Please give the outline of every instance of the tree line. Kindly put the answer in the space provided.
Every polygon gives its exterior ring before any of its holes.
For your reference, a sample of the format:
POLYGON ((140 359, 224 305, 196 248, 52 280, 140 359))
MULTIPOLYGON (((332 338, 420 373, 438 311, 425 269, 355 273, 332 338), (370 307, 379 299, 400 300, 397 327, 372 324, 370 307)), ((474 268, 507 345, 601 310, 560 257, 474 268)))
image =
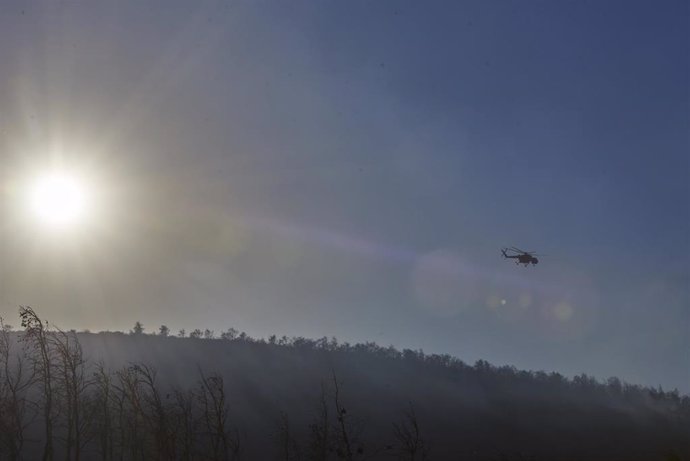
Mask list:
MULTIPOLYGON (((610 434, 603 434, 594 426, 586 436, 605 438, 618 433, 627 438, 634 430, 656 431, 644 447, 676 446, 666 454, 674 457, 679 447, 675 434, 690 426, 690 397, 672 391, 629 384, 613 377, 603 382, 583 374, 569 379, 557 373, 521 371, 509 366, 497 367, 479 359, 473 366, 447 354, 426 354, 422 351, 380 346, 372 342, 351 344, 331 338, 271 337, 257 339, 231 328, 217 336, 211 329, 174 334, 163 324, 155 335, 146 334, 140 321, 128 332, 89 334, 63 330, 42 320, 31 307, 20 307, 21 328, 15 331, 0 319, 0 459, 203 460, 254 459, 258 443, 277 460, 296 461, 387 459, 411 460, 450 459, 448 453, 464 453, 451 459, 556 459, 522 447, 510 456, 505 450, 462 452, 462 443, 483 437, 485 446, 519 444, 517 431, 535 429, 528 437, 547 433, 563 419, 570 425, 560 429, 566 442, 573 434, 600 419, 610 434), (182 346, 207 354, 219 369, 240 357, 256 366, 271 369, 267 360, 313 362, 318 359, 334 365, 317 379, 305 378, 279 398, 272 387, 263 388, 264 397, 285 402, 262 415, 271 420, 267 430, 249 422, 251 415, 230 403, 251 398, 252 386, 229 390, 228 380, 238 378, 227 372, 184 365, 183 374, 197 376, 183 384, 166 381, 165 369, 146 361, 129 361, 122 367, 92 359, 82 348, 83 340, 101 336, 115 337, 108 347, 137 344, 143 351, 154 344, 174 356, 182 346), (380 424, 362 417, 362 409, 371 410, 386 404, 366 394, 370 391, 350 371, 359 366, 367 376, 379 371, 395 383, 389 392, 404 392, 410 399, 390 399, 398 409, 381 413, 388 422, 380 424), (311 382, 315 388, 313 401, 289 402, 299 393, 294 390, 311 382), (483 406, 466 406, 456 394, 474 393, 484 400, 483 406), (255 355, 230 355, 231 350, 250 351, 255 355), (444 390, 429 393, 426 388, 440 384, 444 390), (521 412, 527 412, 528 420, 515 419, 521 412), (350 378, 345 387, 340 373, 350 378)), ((267 372, 258 382, 282 378, 267 372)), ((295 370, 293 378, 305 371, 295 370)))

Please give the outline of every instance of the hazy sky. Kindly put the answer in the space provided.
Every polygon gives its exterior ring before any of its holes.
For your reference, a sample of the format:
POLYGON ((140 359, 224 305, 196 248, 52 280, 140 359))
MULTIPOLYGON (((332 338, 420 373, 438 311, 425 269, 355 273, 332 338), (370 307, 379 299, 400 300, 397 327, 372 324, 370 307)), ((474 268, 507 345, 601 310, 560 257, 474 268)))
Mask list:
POLYGON ((689 6, 687 1, 403 1, 101 2, 3 2, 0 11, 0 173, 2 206, 0 252, 0 314, 16 326, 18 305, 28 304, 62 328, 129 329, 137 319, 147 327, 243 329, 253 336, 281 335, 328 336, 453 354, 471 363, 478 359, 525 368, 621 377, 634 382, 690 390, 689 6), (90 185, 92 210, 83 225, 57 234, 29 217, 20 191, 29 177, 55 165, 80 172, 90 185), (501 259, 499 249, 509 244, 546 254, 537 267, 523 268, 501 259))

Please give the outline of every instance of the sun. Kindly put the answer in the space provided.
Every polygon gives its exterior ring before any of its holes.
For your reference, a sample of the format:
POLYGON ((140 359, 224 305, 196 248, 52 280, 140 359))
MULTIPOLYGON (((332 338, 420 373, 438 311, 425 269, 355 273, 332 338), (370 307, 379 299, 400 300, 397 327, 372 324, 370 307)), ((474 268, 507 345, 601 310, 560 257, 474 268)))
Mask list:
POLYGON ((73 227, 83 221, 88 207, 88 192, 85 183, 78 176, 62 171, 52 171, 37 177, 31 184, 28 195, 30 212, 43 224, 53 229, 59 230, 73 227))

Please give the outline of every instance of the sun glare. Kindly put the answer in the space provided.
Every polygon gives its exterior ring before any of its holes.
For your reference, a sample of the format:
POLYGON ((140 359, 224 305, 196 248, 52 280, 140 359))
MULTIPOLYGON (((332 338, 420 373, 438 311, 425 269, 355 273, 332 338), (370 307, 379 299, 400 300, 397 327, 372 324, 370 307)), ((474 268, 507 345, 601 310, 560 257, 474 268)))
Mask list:
POLYGON ((29 205, 32 213, 42 223, 55 229, 62 229, 74 226, 83 220, 88 204, 88 196, 83 182, 77 177, 65 172, 51 172, 37 178, 32 184, 29 191, 29 205))

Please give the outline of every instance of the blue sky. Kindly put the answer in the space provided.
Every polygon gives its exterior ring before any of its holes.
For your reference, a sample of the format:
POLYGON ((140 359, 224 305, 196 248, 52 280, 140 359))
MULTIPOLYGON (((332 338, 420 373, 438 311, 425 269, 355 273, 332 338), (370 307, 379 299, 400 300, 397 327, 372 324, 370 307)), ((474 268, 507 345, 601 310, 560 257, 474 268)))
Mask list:
POLYGON ((536 1, 380 2, 123 2, 107 5, 45 2, 4 4, 0 24, 0 165, 6 185, 24 168, 52 161, 58 148, 65 163, 87 164, 104 191, 101 227, 78 240, 47 243, 14 222, 11 193, 5 193, 1 314, 12 320, 17 304, 31 304, 64 328, 127 329, 138 319, 147 326, 241 328, 253 335, 335 336, 350 341, 368 340, 529 368, 608 376, 690 391, 689 190, 688 172, 689 77, 688 2, 644 2, 536 1), (499 248, 510 244, 547 254, 536 268, 520 268, 500 259, 499 248))

